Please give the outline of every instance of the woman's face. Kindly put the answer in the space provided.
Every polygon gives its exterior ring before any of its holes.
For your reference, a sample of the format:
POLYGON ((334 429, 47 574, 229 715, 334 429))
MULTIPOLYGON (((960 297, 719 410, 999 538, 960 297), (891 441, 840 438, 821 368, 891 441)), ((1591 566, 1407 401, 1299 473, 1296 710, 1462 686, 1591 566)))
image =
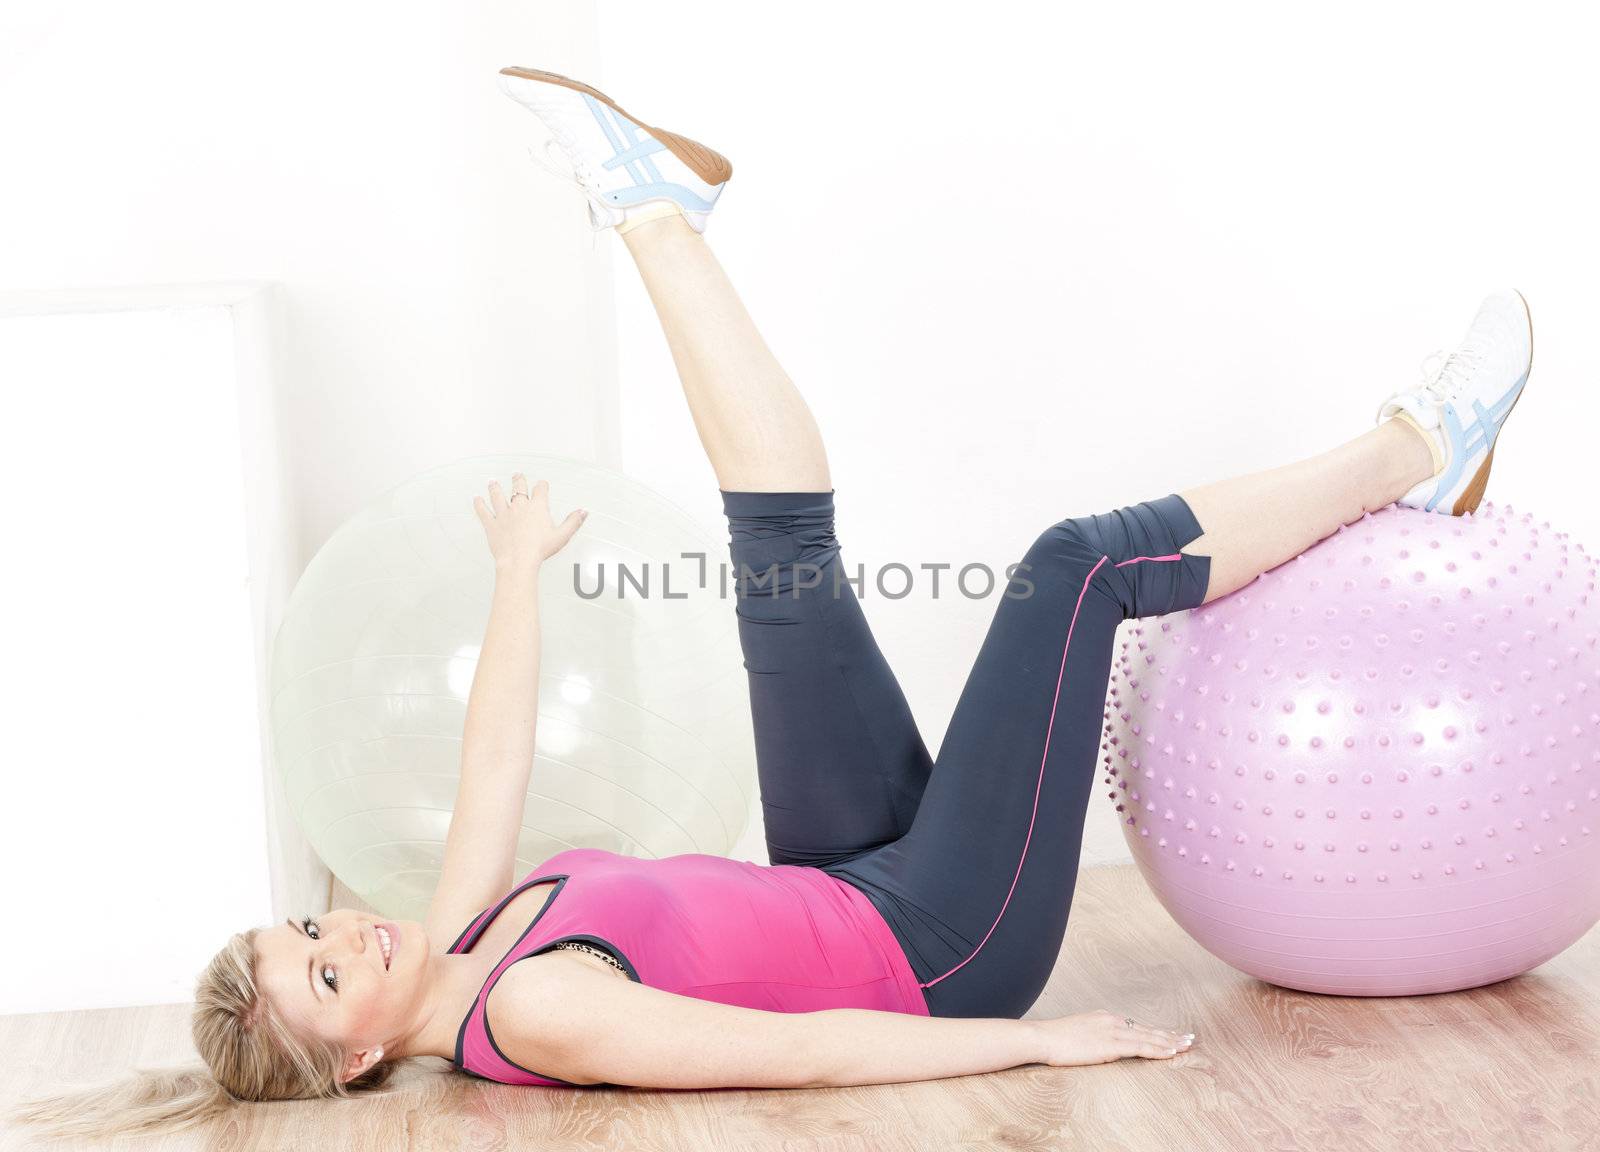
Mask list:
POLYGON ((430 943, 420 922, 381 920, 370 914, 344 909, 260 931, 256 937, 258 983, 295 1032, 334 1042, 353 1052, 379 1047, 393 1052, 395 1043, 416 1027, 425 999, 430 943), (386 929, 393 944, 387 965, 376 928, 386 929))

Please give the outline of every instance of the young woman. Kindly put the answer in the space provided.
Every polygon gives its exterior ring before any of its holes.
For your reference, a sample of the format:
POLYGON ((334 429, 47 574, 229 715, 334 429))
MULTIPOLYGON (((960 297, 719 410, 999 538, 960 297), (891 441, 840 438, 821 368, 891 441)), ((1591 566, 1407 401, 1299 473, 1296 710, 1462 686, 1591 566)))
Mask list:
POLYGON ((193 1036, 211 1071, 133 1086, 98 1110, 70 1104, 86 1125, 115 1108, 120 1127, 198 1119, 241 1100, 333 1096, 379 1085, 406 1056, 439 1055, 470 1074, 511 1083, 669 1087, 856 1085, 955 1076, 1035 1063, 1063 1066, 1181 1054, 1195 1038, 1112 1010, 1023 1021, 1057 961, 1071 902, 1118 622, 1192 608, 1226 595, 1369 512, 1395 501, 1451 515, 1474 509, 1482 497, 1498 432, 1525 384, 1531 359, 1530 317, 1516 292, 1488 298, 1463 343, 1424 384, 1388 397, 1371 429, 1313 458, 1045 527, 1000 603, 935 762, 840 570, 828 460, 807 404, 769 352, 701 234, 732 168, 714 151, 634 119, 594 89, 556 75, 513 67, 501 84, 546 123, 586 197, 593 225, 621 232, 656 306, 730 522, 740 632, 750 685, 770 867, 695 854, 647 861, 584 848, 559 853, 513 887, 514 846, 533 754, 539 643, 537 573, 581 525, 581 512, 554 523, 545 486, 516 475, 475 502, 499 575, 466 720, 461 783, 438 890, 426 923, 391 923, 348 909, 235 936, 200 979, 193 1036))

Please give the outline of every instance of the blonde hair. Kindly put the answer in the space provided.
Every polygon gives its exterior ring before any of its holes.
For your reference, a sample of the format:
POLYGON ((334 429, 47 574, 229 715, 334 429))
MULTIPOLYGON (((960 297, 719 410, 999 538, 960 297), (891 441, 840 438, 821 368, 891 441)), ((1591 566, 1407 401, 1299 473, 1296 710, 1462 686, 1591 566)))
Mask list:
POLYGON ((258 928, 233 936, 198 978, 192 1025, 193 1042, 208 1068, 137 1069, 133 1076, 114 1083, 27 1100, 13 1109, 15 1120, 39 1126, 50 1136, 106 1140, 121 1134, 149 1134, 195 1127, 227 1116, 240 1101, 343 1098, 384 1086, 398 1062, 382 1061, 348 1083, 339 1082, 347 1054, 339 1045, 295 1034, 257 985, 255 940, 258 928))

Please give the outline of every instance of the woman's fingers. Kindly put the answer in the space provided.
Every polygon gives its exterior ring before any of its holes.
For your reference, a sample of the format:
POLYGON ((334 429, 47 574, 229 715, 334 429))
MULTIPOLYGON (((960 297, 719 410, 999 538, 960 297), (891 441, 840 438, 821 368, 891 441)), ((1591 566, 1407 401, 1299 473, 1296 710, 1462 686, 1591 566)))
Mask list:
POLYGON ((552 524, 549 508, 549 483, 542 479, 530 485, 525 473, 517 472, 511 476, 509 494, 496 479, 487 483, 487 497, 474 497, 474 511, 489 534, 491 547, 497 556, 525 550, 536 558, 552 556, 566 545, 582 525, 588 514, 586 510, 576 509, 558 524, 552 524))
POLYGON ((553 554, 566 544, 581 526, 588 514, 586 510, 575 510, 558 525, 552 525, 549 508, 549 483, 542 479, 530 485, 525 473, 512 474, 509 494, 496 479, 487 483, 487 497, 474 497, 474 511, 487 528, 510 513, 516 513, 507 523, 506 529, 523 533, 532 532, 535 539, 542 537, 549 546, 545 554, 553 554))
POLYGON ((588 514, 586 510, 579 509, 569 514, 556 529, 554 535, 554 545, 550 551, 550 556, 564 548, 586 519, 588 514))
POLYGON ((548 482, 542 479, 530 486, 525 474, 519 472, 512 474, 509 496, 502 488, 498 480, 490 481, 488 487, 494 512, 498 515, 506 510, 512 502, 519 498, 525 498, 534 504, 543 504, 547 509, 548 495, 548 482))
POLYGON ((1115 1026, 1134 1032, 1154 1036, 1158 1038, 1170 1038, 1175 1041, 1187 1037, 1192 1040, 1194 1033, 1183 1033, 1151 1026, 1131 1017, 1116 1016, 1107 1012, 1107 1016, 1113 1016, 1115 1026))
POLYGON ((1131 1025, 1124 1020, 1119 1020, 1115 1026, 1113 1034, 1118 1044, 1124 1046, 1125 1053, 1143 1058, 1168 1059, 1177 1054, 1187 1051, 1195 1039, 1192 1033, 1180 1033, 1143 1024, 1135 1020, 1131 1025))
POLYGON ((1048 1062, 1063 1066, 1108 1062, 1126 1058, 1166 1059, 1189 1050, 1194 1037, 1189 1033, 1180 1033, 1143 1024, 1121 1014, 1103 1010, 1049 1021, 1045 1030, 1056 1042, 1048 1062))
POLYGON ((1178 1037, 1152 1029, 1135 1029, 1121 1028, 1113 1037, 1119 1056, 1133 1056, 1150 1059, 1167 1059, 1188 1049, 1188 1043, 1178 1037))
POLYGON ((1133 1045, 1129 1054, 1145 1059, 1171 1059, 1184 1049, 1151 1042, 1140 1042, 1133 1045))
POLYGON ((1193 1035, 1186 1035, 1167 1030, 1145 1027, 1138 1027, 1129 1031, 1129 1039, 1147 1040, 1168 1047, 1185 1047, 1192 1043, 1193 1035))

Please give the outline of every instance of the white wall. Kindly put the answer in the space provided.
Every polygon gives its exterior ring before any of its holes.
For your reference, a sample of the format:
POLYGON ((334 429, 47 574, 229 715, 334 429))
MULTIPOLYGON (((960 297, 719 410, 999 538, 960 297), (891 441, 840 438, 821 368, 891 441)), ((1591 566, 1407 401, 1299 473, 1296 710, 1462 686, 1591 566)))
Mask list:
POLYGON ((0 806, 0 872, 11 878, 0 936, 0 1013, 186 1001, 194 977, 230 932, 271 919, 271 866, 283 863, 268 838, 268 792, 262 788, 265 610, 282 589, 280 556, 281 521, 270 430, 261 425, 261 332, 270 329, 270 293, 247 286, 219 286, 209 291, 0 296, 0 378, 8 383, 7 419, 0 422, 0 514, 14 539, 4 577, 3 635, 10 658, 0 665, 0 691, 9 719, 7 799, 0 806))
POLYGON ((593 5, 576 0, 460 5, 292 0, 270 5, 164 0, 139 5, 80 0, 67 5, 0 8, 0 290, 240 279, 279 280, 285 300, 284 425, 293 431, 291 468, 306 556, 364 499, 424 468, 458 456, 507 450, 557 450, 588 458, 615 454, 614 408, 595 399, 613 388, 609 268, 586 228, 581 198, 532 166, 522 145, 538 137, 532 118, 497 92, 495 71, 530 55, 579 72, 594 69, 593 5))
MULTIPOLYGON (((1364 430, 1387 390, 1414 382, 1425 355, 1459 340, 1482 293, 1510 283, 1531 299, 1538 350, 1530 393, 1497 451, 1489 498, 1538 510, 1596 548, 1600 527, 1584 478, 1596 416, 1600 161, 1592 144, 1599 97, 1593 13, 1574 5, 1346 4, 937 5, 820 0, 801 9, 704 0, 690 36, 673 6, 620 5, 602 10, 600 85, 632 112, 728 153, 736 172, 707 233, 773 348, 810 400, 829 441, 846 555, 854 562, 1015 561, 1043 525, 1312 454, 1364 430)), ((718 514, 714 481, 699 451, 647 300, 616 244, 625 465, 708 518, 718 514)), ((867 598, 866 611, 935 747, 997 601, 867 598)), ((1096 800, 1087 831, 1087 861, 1128 858, 1107 804, 1096 800)))
MULTIPOLYGON (((251 280, 278 284, 271 423, 281 431, 284 537, 270 562, 294 577, 338 524, 377 493, 423 469, 462 456, 538 449, 615 463, 618 439, 609 260, 588 231, 581 197, 530 164, 523 144, 540 139, 535 121, 496 90, 497 68, 532 59, 578 75, 595 68, 594 6, 581 0, 461 5, 291 0, 271 6, 168 0, 137 5, 78 0, 70 4, 0 6, 0 289, 19 299, 42 291, 251 280)), ((280 859, 275 914, 316 910, 326 895, 326 875, 291 825, 272 830, 280 859)), ((158 787, 163 762, 155 750, 132 749, 126 771, 158 787)), ((60 485, 89 485, 63 428, 60 485)), ((78 413, 88 431, 104 416, 88 405, 78 413)), ((130 369, 126 388, 160 388, 130 369)))

